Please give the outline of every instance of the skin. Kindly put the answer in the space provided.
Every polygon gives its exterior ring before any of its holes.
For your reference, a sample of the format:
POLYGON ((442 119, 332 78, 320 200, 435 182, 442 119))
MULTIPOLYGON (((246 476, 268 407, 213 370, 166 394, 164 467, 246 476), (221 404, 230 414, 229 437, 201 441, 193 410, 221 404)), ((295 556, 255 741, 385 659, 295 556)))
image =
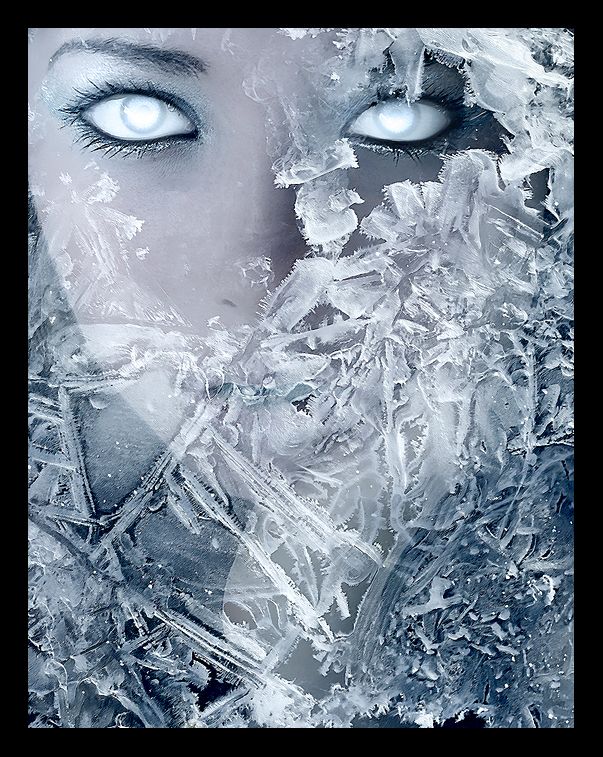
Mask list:
MULTIPOLYGON (((78 35, 69 29, 40 29, 31 48, 30 97, 34 98, 42 85, 49 90, 49 103, 41 103, 40 116, 47 137, 33 146, 30 155, 30 182, 43 187, 44 197, 36 199, 40 218, 44 218, 49 204, 65 193, 59 175, 67 173, 72 177, 71 189, 83 191, 90 183, 91 172, 84 167, 94 158, 102 171, 108 171, 120 188, 111 207, 145 222, 136 239, 136 247, 150 249, 144 261, 132 256, 129 274, 140 287, 156 299, 168 301, 197 333, 204 331, 208 319, 218 315, 227 328, 252 319, 263 291, 250 288, 235 266, 240 260, 260 254, 268 256, 282 273, 304 249, 293 214, 293 192, 274 188, 270 157, 265 153, 264 108, 246 96, 241 88, 244 73, 235 57, 219 50, 225 29, 209 29, 193 42, 189 30, 178 30, 169 45, 199 56, 208 62, 208 73, 169 75, 154 71, 152 78, 191 100, 196 110, 208 116, 212 132, 206 145, 199 144, 179 155, 174 149, 142 158, 94 155, 74 143, 74 129, 62 128, 54 106, 62 107, 87 78, 101 82, 114 74, 149 79, 144 67, 132 66, 102 53, 73 52, 63 55, 48 73, 48 59, 64 43, 78 35)), ((143 29, 103 29, 94 31, 94 38, 116 37, 139 42, 150 41, 143 29)), ((96 314, 80 307, 73 297, 71 304, 79 320, 93 320, 96 314)), ((244 30, 243 41, 249 43, 250 32, 255 32, 257 45, 266 30, 244 30)), ((70 243, 68 253, 77 260, 83 254, 70 243)))

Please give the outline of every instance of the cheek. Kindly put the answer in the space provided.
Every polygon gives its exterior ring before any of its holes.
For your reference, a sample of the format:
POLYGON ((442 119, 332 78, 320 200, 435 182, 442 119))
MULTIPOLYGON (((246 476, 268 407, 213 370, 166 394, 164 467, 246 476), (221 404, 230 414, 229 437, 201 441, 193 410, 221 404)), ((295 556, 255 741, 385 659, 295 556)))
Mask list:
POLYGON ((358 169, 350 173, 350 185, 354 187, 365 201, 364 205, 358 205, 355 209, 359 217, 363 217, 383 201, 383 188, 391 184, 408 180, 414 183, 419 183, 436 180, 443 166, 443 161, 438 156, 429 153, 416 158, 402 152, 397 156, 393 154, 381 154, 359 146, 356 150, 358 161, 358 169))
POLYGON ((292 192, 274 189, 270 167, 266 154, 232 139, 204 146, 187 162, 166 156, 139 159, 110 159, 81 149, 70 142, 68 130, 48 124, 48 139, 38 141, 31 150, 30 184, 49 253, 64 283, 68 300, 80 318, 98 319, 112 301, 117 311, 140 308, 166 313, 173 310, 189 323, 202 330, 209 319, 217 315, 227 327, 253 320, 266 286, 251 286, 242 269, 253 259, 270 257, 277 272, 287 258, 289 268, 297 254, 283 254, 294 242, 304 247, 295 227, 292 192), (139 300, 138 306, 120 300, 139 300), (80 297, 87 290, 85 302, 80 297))

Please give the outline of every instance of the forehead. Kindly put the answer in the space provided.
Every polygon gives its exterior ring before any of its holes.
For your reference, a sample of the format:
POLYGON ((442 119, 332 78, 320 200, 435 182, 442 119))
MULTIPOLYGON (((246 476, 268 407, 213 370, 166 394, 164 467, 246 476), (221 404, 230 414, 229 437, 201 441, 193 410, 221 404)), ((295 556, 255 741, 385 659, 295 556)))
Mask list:
POLYGON ((312 49, 333 53, 332 37, 329 33, 306 37, 302 40, 293 38, 276 28, 110 28, 39 28, 30 30, 30 49, 34 49, 36 59, 48 61, 56 51, 64 45, 72 43, 84 43, 94 40, 116 40, 154 46, 167 50, 173 49, 189 53, 205 60, 243 57, 247 59, 259 58, 266 49, 281 50, 294 57, 312 49))
MULTIPOLYGON (((314 89, 323 78, 321 69, 326 61, 338 53, 333 43, 336 30, 295 39, 277 28, 42 28, 30 30, 29 59, 29 97, 34 98, 41 83, 45 81, 51 66, 60 70, 79 71, 82 77, 93 71, 120 71, 122 76, 127 76, 129 69, 145 69, 144 60, 149 53, 136 57, 136 45, 162 51, 168 56, 177 57, 182 54, 199 59, 202 68, 187 73, 197 75, 203 70, 203 85, 207 92, 222 96, 241 92, 241 82, 254 70, 260 68, 259 76, 254 76, 254 85, 266 81, 280 82, 286 92, 300 94, 309 87, 314 89), (108 48, 108 42, 114 46, 113 54, 108 48)), ((146 68, 149 76, 169 77, 183 74, 184 70, 156 63, 146 68)))

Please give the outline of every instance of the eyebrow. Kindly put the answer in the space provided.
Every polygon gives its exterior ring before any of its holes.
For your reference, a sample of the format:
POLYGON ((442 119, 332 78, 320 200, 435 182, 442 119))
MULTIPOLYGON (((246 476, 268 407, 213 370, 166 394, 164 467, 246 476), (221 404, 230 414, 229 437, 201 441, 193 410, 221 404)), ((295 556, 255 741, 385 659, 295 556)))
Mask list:
POLYGON ((206 72, 208 67, 206 63, 198 57, 182 51, 165 49, 153 45, 141 44, 114 38, 106 39, 74 40, 64 43, 50 58, 48 69, 52 67, 62 55, 72 52, 84 52, 101 53, 112 56, 137 65, 150 65, 167 72, 177 74, 193 74, 206 72))

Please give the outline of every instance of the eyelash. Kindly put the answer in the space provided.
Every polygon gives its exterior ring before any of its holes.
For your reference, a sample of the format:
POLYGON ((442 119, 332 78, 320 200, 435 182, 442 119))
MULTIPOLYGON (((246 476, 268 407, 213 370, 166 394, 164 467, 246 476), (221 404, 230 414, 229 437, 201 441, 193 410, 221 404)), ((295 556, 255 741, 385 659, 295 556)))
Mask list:
POLYGON ((158 153, 172 146, 198 140, 201 128, 198 116, 188 104, 169 93, 159 90, 150 82, 125 85, 107 82, 101 85, 89 81, 90 88, 87 92, 75 89, 76 97, 72 102, 59 109, 65 120, 64 126, 71 126, 79 132, 75 142, 92 151, 102 150, 108 158, 117 155, 133 155, 138 158, 149 152, 158 153), (195 127, 194 131, 185 135, 162 137, 152 140, 132 142, 123 140, 101 132, 86 120, 83 115, 87 109, 109 97, 125 94, 134 94, 151 96, 180 110, 188 117, 195 127))

